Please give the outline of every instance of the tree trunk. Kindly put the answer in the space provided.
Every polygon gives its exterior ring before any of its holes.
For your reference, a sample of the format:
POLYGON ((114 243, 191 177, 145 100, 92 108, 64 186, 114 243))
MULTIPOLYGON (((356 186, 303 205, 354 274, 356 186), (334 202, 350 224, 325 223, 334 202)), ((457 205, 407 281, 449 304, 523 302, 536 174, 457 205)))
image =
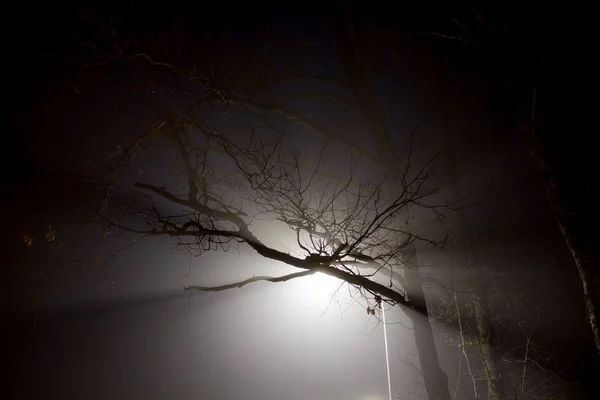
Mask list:
POLYGON ((501 372, 501 362, 498 358, 494 350, 497 345, 494 324, 490 317, 489 303, 481 277, 480 265, 475 265, 474 283, 475 295, 473 302, 474 312, 477 324, 477 337, 482 359, 487 387, 488 394, 487 396, 488 400, 501 400, 505 398, 505 394, 501 372))
MULTIPOLYGON (((558 226, 576 267, 582 286, 587 319, 590 326, 596 351, 600 357, 600 329, 598 325, 600 308, 600 266, 598 254, 593 254, 593 248, 598 243, 587 244, 584 239, 586 235, 592 235, 591 231, 586 233, 586 227, 577 226, 577 221, 581 218, 580 214, 590 210, 575 210, 572 204, 568 206, 565 201, 566 196, 575 196, 570 191, 560 186, 566 182, 561 182, 552 163, 548 158, 543 149, 543 145, 537 131, 536 110, 536 90, 534 89, 532 98, 531 115, 529 120, 523 123, 522 128, 529 138, 529 151, 535 162, 537 167, 543 175, 546 195, 552 208, 558 226)), ((592 156, 583 151, 578 154, 582 159, 592 156)), ((581 176, 589 171, 582 169, 577 171, 581 176)), ((587 223, 588 227, 592 225, 592 229, 597 229, 591 224, 587 223)), ((572 175, 570 179, 576 179, 572 175)))
POLYGON ((404 271, 405 278, 408 283, 407 292, 409 295, 409 300, 417 313, 407 313, 413 324, 415 341, 421 370, 424 380, 426 390, 429 400, 449 400, 451 397, 448 387, 448 379, 446 373, 441 369, 434 339, 432 327, 430 321, 424 292, 422 286, 422 280, 418 268, 406 267, 404 271))
POLYGON ((538 152, 532 150, 532 154, 545 176, 545 188, 546 194, 549 200, 562 236, 572 257, 578 272, 582 286, 583 292, 583 298, 588 322, 590 326, 596 351, 600 357, 600 330, 598 326, 600 303, 600 265, 596 262, 595 257, 589 254, 587 247, 578 237, 578 231, 571 225, 564 206, 557 189, 558 185, 556 177, 553 172, 547 164, 543 156, 538 152))
POLYGON ((461 239, 465 241, 469 241, 469 248, 460 252, 466 257, 452 257, 459 262, 458 270, 463 271, 470 277, 469 284, 474 294, 470 298, 473 312, 476 322, 477 331, 476 336, 483 368, 484 381, 486 385, 488 400, 501 400, 506 398, 502 373, 502 362, 499 358, 495 350, 498 345, 496 338, 496 328, 490 313, 489 301, 483 279, 481 264, 477 257, 477 252, 473 247, 473 242, 469 240, 468 232, 464 232, 464 227, 462 231, 461 239))
MULTIPOLYGON (((468 244, 467 248, 460 246, 457 254, 456 249, 452 251, 457 257, 452 258, 459 261, 459 270, 465 271, 470 278, 469 284, 474 293, 471 299, 477 326, 477 339, 484 370, 485 381, 487 388, 487 400, 501 400, 506 398, 501 370, 501 361, 494 350, 498 344, 496 340, 496 330, 490 313, 489 300, 486 292, 481 261, 478 255, 477 242, 471 229, 461 223, 461 219, 465 218, 463 210, 458 210, 454 215, 456 222, 457 240, 468 244)), ((455 185, 459 184, 460 177, 456 167, 459 160, 466 159, 467 155, 461 153, 461 147, 451 146, 448 142, 446 145, 453 150, 446 153, 444 157, 445 168, 455 185)), ((451 198, 460 198, 463 194, 451 189, 451 198)))

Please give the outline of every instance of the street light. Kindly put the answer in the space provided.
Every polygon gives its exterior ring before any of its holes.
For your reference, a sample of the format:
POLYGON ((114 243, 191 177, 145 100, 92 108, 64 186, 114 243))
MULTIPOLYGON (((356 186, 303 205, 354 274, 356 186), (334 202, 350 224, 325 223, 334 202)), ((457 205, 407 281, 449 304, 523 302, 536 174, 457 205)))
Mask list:
MULTIPOLYGON (((295 290, 301 294, 300 298, 305 301, 307 300, 309 304, 313 306, 318 305, 323 305, 325 301, 330 301, 333 296, 340 295, 336 292, 340 287, 340 280, 325 274, 317 273, 316 274, 305 277, 294 282, 295 290)), ((392 400, 392 392, 390 366, 385 311, 385 307, 382 303, 381 312, 383 325, 386 371, 388 388, 389 400, 392 400)))

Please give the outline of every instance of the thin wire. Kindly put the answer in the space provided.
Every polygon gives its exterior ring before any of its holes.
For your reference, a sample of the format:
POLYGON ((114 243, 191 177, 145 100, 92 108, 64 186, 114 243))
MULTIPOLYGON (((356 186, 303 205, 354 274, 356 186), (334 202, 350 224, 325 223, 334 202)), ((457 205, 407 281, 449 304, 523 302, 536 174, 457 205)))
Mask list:
POLYGON ((386 357, 387 376, 388 386, 389 396, 389 400, 392 400, 392 391, 390 373, 390 367, 388 350, 387 331, 385 317, 385 307, 382 306, 382 316, 383 320, 384 336, 385 351, 386 357))

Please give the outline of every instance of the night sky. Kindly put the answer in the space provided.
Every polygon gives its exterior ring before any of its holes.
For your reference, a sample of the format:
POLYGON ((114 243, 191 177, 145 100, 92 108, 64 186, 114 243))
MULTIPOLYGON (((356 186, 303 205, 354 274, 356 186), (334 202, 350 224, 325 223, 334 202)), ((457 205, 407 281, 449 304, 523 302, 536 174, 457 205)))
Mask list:
MULTIPOLYGON (((332 202, 357 201, 377 207, 400 194, 408 147, 412 148, 410 170, 431 159, 431 175, 420 190, 437 190, 394 215, 398 235, 417 239, 393 257, 413 257, 399 266, 363 264, 362 274, 409 299, 409 308, 383 295, 392 399, 434 399, 425 383, 418 363, 427 353, 414 338, 431 325, 439 365, 447 377, 446 392, 455 399, 598 399, 598 356, 586 314, 582 283, 548 195, 548 182, 555 178, 568 222, 592 272, 598 265, 594 126, 584 122, 593 102, 580 93, 588 66, 572 43, 586 35, 583 21, 571 30, 568 11, 528 7, 507 2, 497 5, 469 2, 401 4, 357 2, 215 5, 121 3, 87 8, 61 2, 43 9, 14 11, 3 28, 4 54, 1 95, 4 125, 2 168, 4 225, 1 245, 2 379, 0 398, 45 399, 385 400, 389 397, 383 317, 376 295, 323 273, 279 282, 258 282, 218 292, 184 290, 187 286, 218 287, 257 276, 280 276, 304 270, 260 254, 247 237, 199 249, 199 235, 186 238, 136 232, 168 228, 151 224, 154 210, 180 226, 189 220, 213 229, 242 229, 235 221, 241 216, 262 245, 303 262, 309 255, 296 241, 297 222, 275 221, 273 205, 283 198, 284 179, 255 168, 249 182, 233 159, 254 168, 265 162, 259 141, 283 137, 279 154, 266 163, 276 172, 290 167, 308 188, 300 196, 312 206, 349 181, 348 188, 332 202), (159 188, 186 199, 191 186, 177 143, 206 161, 196 165, 196 189, 229 218, 217 221, 199 213, 182 215, 182 205, 160 198, 159 188), (504 397, 491 396, 478 317, 496 330, 489 339, 504 397), (551 168, 545 171, 530 152, 535 144, 551 168), (419 284, 397 285, 410 277, 416 270, 419 284), (414 305, 423 291, 426 312, 414 305), (389 269, 402 276, 391 285, 389 269), (158 188, 151 193, 138 183, 158 188)), ((357 252, 375 262, 390 238, 373 236, 374 244, 361 244, 343 260, 358 263, 357 252)), ((341 239, 361 236, 351 226, 369 211, 357 210, 336 236, 341 239)), ((600 274, 591 283, 591 296, 600 296, 600 274)), ((337 221, 351 212, 327 207, 337 221)))

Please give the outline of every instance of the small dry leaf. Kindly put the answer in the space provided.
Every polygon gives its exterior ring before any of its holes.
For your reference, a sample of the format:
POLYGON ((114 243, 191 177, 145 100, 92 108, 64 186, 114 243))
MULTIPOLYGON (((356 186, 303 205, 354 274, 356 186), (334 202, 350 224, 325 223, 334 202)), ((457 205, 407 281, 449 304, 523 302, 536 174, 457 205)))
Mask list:
POLYGON ((31 247, 33 241, 33 237, 30 236, 26 234, 24 234, 23 233, 22 238, 26 247, 31 247))

